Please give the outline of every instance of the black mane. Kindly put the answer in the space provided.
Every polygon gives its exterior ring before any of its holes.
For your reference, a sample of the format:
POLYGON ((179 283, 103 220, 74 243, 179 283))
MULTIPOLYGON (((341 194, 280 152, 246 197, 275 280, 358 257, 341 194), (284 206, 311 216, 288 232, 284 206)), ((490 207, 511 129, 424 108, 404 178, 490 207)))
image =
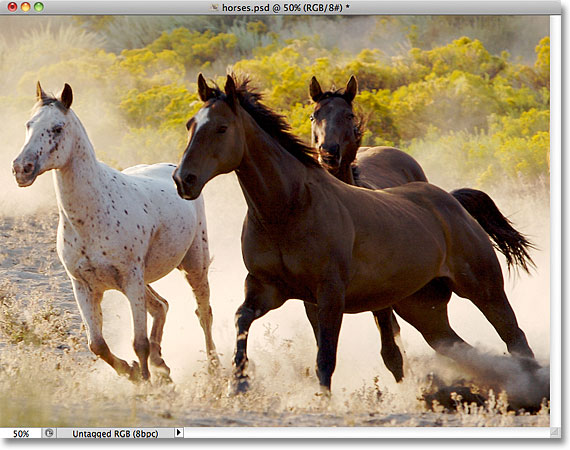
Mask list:
MULTIPOLYGON (((285 149, 294 156, 306 166, 313 167, 320 167, 317 157, 317 152, 312 148, 303 143, 299 138, 291 133, 291 128, 282 115, 276 113, 260 102, 262 95, 249 86, 250 79, 246 78, 238 80, 236 76, 232 76, 236 87, 237 97, 241 107, 252 117, 259 126, 271 136, 285 149)), ((216 99, 226 100, 226 94, 217 87, 212 88, 215 94, 216 99)))

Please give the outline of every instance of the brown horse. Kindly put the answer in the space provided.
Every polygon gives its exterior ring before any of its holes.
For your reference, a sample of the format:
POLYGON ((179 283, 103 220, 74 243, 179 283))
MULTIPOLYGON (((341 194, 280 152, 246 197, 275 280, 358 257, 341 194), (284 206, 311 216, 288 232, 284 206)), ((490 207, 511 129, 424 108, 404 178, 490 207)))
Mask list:
POLYGON ((360 147, 363 129, 363 120, 354 113, 352 104, 358 89, 356 78, 351 76, 344 91, 329 91, 323 92, 316 78, 312 77, 309 92, 311 98, 315 103, 315 108, 311 117, 313 146, 319 150, 319 162, 338 178, 350 184, 373 189, 380 189, 397 186, 415 181, 428 181, 424 171, 415 159, 401 150, 391 147, 360 147), (358 163, 354 162, 358 155, 358 163))
MULTIPOLYGON (((372 189, 380 189, 398 186, 415 181, 427 181, 424 171, 414 158, 398 149, 391 147, 360 147, 363 130, 363 120, 356 115, 353 109, 353 102, 358 90, 357 79, 351 75, 344 90, 323 91, 316 78, 312 77, 308 93, 316 106, 311 116, 313 145, 318 151, 318 159, 326 169, 342 181, 349 184, 372 189)), ((508 220, 500 212, 490 197, 482 191, 466 188, 450 192, 480 224, 494 241, 497 249, 503 253, 507 259, 509 269, 516 263, 528 272, 528 266, 533 264, 526 250, 533 247, 525 237, 513 228, 508 220)), ((373 312, 381 337, 383 358, 398 382, 402 373, 401 356, 394 337, 401 331, 391 308, 385 311, 373 312)), ((316 306, 305 303, 306 312, 312 325, 316 322, 316 306)))
POLYGON ((533 354, 504 292, 501 268, 487 234, 451 195, 428 183, 412 183, 399 187, 376 191, 351 186, 336 179, 319 165, 312 150, 290 134, 284 120, 259 102, 259 95, 248 89, 246 80, 237 86, 234 78, 228 75, 224 91, 209 87, 201 74, 198 78, 198 92, 205 105, 187 124, 189 139, 182 160, 173 175, 179 194, 186 199, 197 198, 208 181, 220 174, 235 171, 248 206, 242 237, 242 252, 248 273, 245 284, 245 300, 236 313, 237 340, 234 357, 233 388, 237 393, 246 390, 249 384, 246 370, 248 333, 252 322, 292 297, 315 304, 318 309, 318 337, 317 374, 322 387, 329 392, 336 361, 337 345, 343 314, 380 310, 393 305, 400 315, 420 331, 429 343, 443 353, 459 358, 470 348, 448 325, 446 306, 452 292, 469 299, 481 310, 506 344, 508 351, 522 357, 533 358, 533 354), (421 302, 410 296, 419 291, 423 294, 421 302))

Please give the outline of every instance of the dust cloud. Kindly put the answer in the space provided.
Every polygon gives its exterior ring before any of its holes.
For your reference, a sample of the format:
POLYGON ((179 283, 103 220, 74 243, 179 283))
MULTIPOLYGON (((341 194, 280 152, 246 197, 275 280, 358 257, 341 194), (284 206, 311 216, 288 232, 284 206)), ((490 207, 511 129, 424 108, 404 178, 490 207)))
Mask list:
MULTIPOLYGON (((435 373, 450 383, 462 379, 499 392, 504 389, 512 397, 513 405, 524 404, 533 388, 540 385, 539 392, 548 394, 549 338, 549 242, 543 235, 533 240, 541 250, 532 253, 538 268, 531 275, 523 274, 506 276, 506 291, 517 317, 542 368, 536 376, 531 376, 514 360, 506 355, 506 347, 488 321, 470 301, 453 296, 449 306, 450 323, 457 333, 477 349, 463 366, 436 355, 417 331, 401 319, 403 345, 408 356, 411 379, 399 386, 383 364, 380 355, 380 339, 371 314, 344 315, 340 338, 337 367, 333 379, 333 394, 343 398, 371 384, 376 377, 381 390, 398 393, 402 403, 417 404, 418 389, 428 374, 435 373)), ((229 371, 235 342, 234 313, 243 300, 243 283, 246 273, 241 257, 240 243, 241 225, 247 209, 234 174, 217 177, 207 185, 204 192, 207 212, 210 248, 213 259, 210 272, 211 300, 214 318, 214 337, 224 367, 229 371)), ((291 391, 302 392, 310 399, 318 389, 315 374, 316 344, 300 300, 290 300, 282 307, 254 322, 250 331, 248 352, 255 376, 255 383, 262 385, 265 391, 285 394, 291 391)), ((172 371, 174 382, 184 382, 190 375, 205 365, 204 338, 194 313, 195 303, 188 285, 180 275, 175 272, 153 285, 171 304, 165 328, 163 354, 172 371)), ((105 304, 105 323, 114 344, 120 346, 120 352, 134 357, 131 347, 131 327, 125 327, 130 315, 125 301, 118 301, 119 294, 109 294, 105 304), (117 304, 122 304, 123 309, 118 313, 117 304)), ((518 215, 515 225, 533 236, 545 230, 536 230, 518 215)), ((535 394, 533 403, 540 405, 541 394, 535 394)))

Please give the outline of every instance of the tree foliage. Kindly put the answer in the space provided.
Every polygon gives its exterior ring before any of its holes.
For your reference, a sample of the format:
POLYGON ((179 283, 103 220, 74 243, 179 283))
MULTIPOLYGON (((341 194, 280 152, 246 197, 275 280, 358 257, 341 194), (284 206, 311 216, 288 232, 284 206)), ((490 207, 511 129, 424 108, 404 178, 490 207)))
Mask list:
MULTIPOLYGON (((358 78, 359 92, 353 104, 367 123, 362 145, 396 145, 417 156, 420 162, 438 160, 443 167, 452 167, 458 178, 466 177, 484 187, 504 178, 547 186, 549 166, 549 114, 550 42, 547 35, 536 44, 534 64, 512 61, 508 50, 493 54, 480 40, 464 36, 442 44, 436 23, 450 26, 451 19, 426 19, 421 23, 393 17, 380 19, 371 39, 376 43, 390 35, 380 36, 382 30, 405 28, 411 46, 391 55, 379 47, 361 45, 358 51, 340 50, 317 33, 292 36, 285 24, 299 26, 301 19, 282 21, 280 29, 274 20, 253 18, 219 25, 218 29, 191 29, 185 26, 167 27, 161 32, 153 28, 153 40, 136 48, 127 45, 118 52, 107 51, 96 33, 103 33, 122 23, 110 18, 77 20, 81 31, 61 28, 56 32, 46 30, 42 41, 23 40, 8 52, 0 45, 0 68, 8 84, 19 86, 16 95, 0 87, 0 102, 11 107, 29 97, 38 78, 46 85, 59 86, 69 82, 77 93, 74 106, 83 110, 80 116, 93 119, 93 134, 106 145, 97 154, 119 166, 135 163, 176 160, 183 149, 186 138, 185 123, 201 106, 196 94, 195 77, 200 70, 222 83, 229 62, 233 71, 249 76, 270 107, 287 116, 295 133, 310 141, 310 116, 313 106, 308 94, 310 78, 316 75, 324 89, 343 87, 352 74, 358 78), (26 61, 23 69, 16 68, 12 56, 20 53, 26 61), (431 34, 436 45, 424 45, 431 34)), ((461 23, 478 30, 486 19, 481 18, 461 23)), ((148 22, 138 21, 142 31, 148 22)))

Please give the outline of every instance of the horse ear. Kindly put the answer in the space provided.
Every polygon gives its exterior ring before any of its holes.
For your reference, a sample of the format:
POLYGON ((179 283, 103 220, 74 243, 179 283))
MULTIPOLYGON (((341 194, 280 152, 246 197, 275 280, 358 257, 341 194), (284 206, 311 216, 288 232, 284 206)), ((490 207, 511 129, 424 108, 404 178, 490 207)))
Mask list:
POLYGON ((37 82, 36 91, 36 98, 38 101, 43 99, 47 97, 46 93, 43 90, 39 81, 37 82))
POLYGON ((208 101, 209 99, 213 97, 213 90, 207 85, 206 81, 203 76, 202 73, 199 73, 197 82, 198 86, 198 94, 200 99, 204 102, 208 101))
POLYGON ((236 112, 237 96, 236 88, 234 80, 232 76, 227 75, 225 87, 226 100, 229 105, 234 113, 236 112))
POLYGON ((65 83, 64 87, 60 96, 60 100, 63 105, 64 105, 66 109, 69 109, 72 103, 73 99, 73 95, 72 90, 69 84, 65 83))
POLYGON ((314 102, 318 102, 323 93, 320 85, 315 76, 313 76, 311 80, 309 92, 311 98, 314 102))
POLYGON ((350 105, 354 99, 356 95, 358 90, 358 86, 356 78, 352 75, 347 83, 345 91, 343 95, 344 98, 350 105))

